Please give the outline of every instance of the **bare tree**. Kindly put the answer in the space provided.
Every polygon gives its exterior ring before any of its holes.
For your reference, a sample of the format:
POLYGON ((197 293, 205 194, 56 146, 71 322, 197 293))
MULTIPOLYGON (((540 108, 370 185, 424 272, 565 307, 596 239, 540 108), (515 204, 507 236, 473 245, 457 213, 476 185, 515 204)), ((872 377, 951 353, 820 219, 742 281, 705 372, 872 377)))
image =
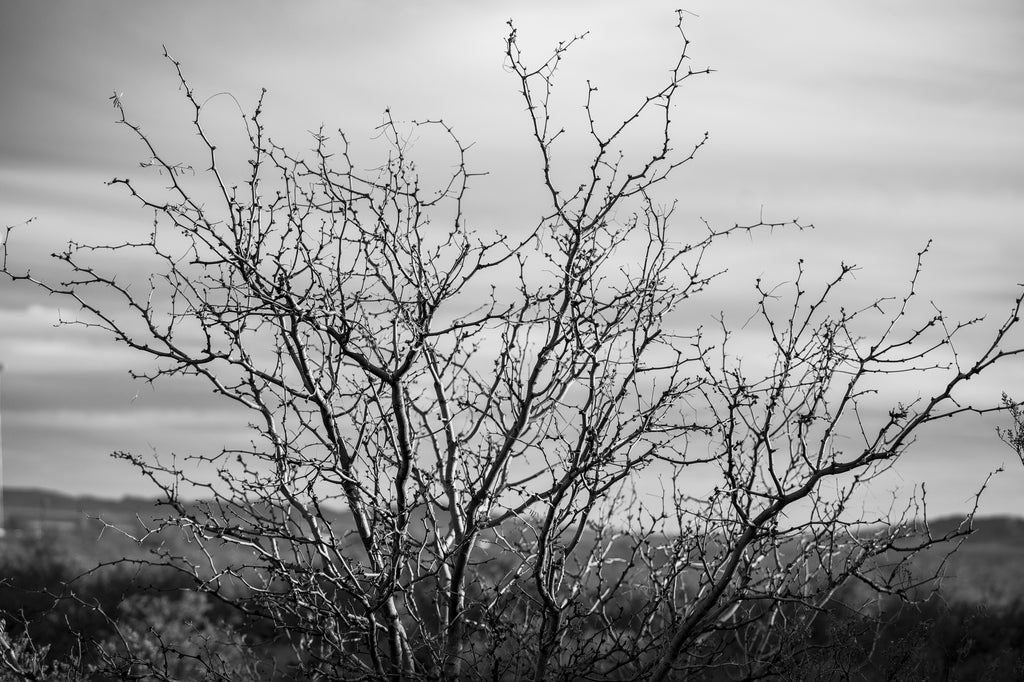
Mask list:
POLYGON ((56 256, 71 272, 63 282, 44 281, 9 265, 10 228, 4 240, 3 272, 81 306, 80 324, 98 328, 157 364, 136 376, 152 382, 178 376, 196 378, 251 415, 252 444, 193 456, 181 466, 120 452, 161 488, 168 513, 153 531, 179 528, 204 551, 205 563, 171 555, 162 559, 193 576, 197 586, 271 621, 294 649, 294 666, 310 679, 663 679, 720 675, 751 678, 772 674, 801 653, 800 637, 851 578, 870 584, 869 595, 908 594, 916 580, 905 571, 914 554, 940 541, 914 525, 915 503, 876 519, 857 510, 857 493, 901 457, 922 427, 940 418, 991 409, 956 402, 957 387, 1020 348, 1006 348, 1022 298, 977 357, 965 362, 952 345, 961 329, 935 311, 915 325, 911 313, 922 253, 906 294, 851 310, 831 304, 853 266, 817 288, 799 275, 788 290, 758 286, 757 314, 746 326, 764 330, 770 367, 749 373, 729 349, 734 329, 683 325, 679 312, 716 277, 704 255, 734 232, 800 226, 796 221, 686 230, 673 226, 673 204, 658 203, 657 188, 706 143, 706 135, 681 152, 673 144, 671 118, 684 83, 710 71, 691 67, 680 13, 681 50, 664 84, 613 126, 602 125, 593 111, 596 88, 588 84, 586 107, 590 156, 583 166, 560 165, 555 153, 564 132, 553 110, 554 77, 574 38, 537 66, 527 65, 510 24, 506 62, 521 87, 547 201, 545 215, 513 237, 470 230, 463 203, 472 177, 465 146, 443 120, 398 124, 387 112, 377 132, 388 158, 372 171, 363 171, 346 134, 317 133, 311 153, 297 155, 270 141, 261 119, 263 98, 243 123, 251 148, 245 177, 227 178, 203 122, 201 100, 173 61, 207 158, 179 160, 161 149, 114 103, 166 186, 155 191, 130 178, 112 180, 155 216, 148 237, 107 247, 73 243, 56 256), (941 374, 945 383, 934 395, 879 410, 871 396, 896 374, 941 374), (446 138, 453 162, 447 178, 420 177, 410 141, 413 133, 446 138), (153 266, 147 287, 102 270, 90 257, 107 251, 141 253, 153 266), (710 492, 690 485, 694 473, 713 471, 720 483, 710 492), (637 148, 636 131, 644 131, 649 147, 637 148))

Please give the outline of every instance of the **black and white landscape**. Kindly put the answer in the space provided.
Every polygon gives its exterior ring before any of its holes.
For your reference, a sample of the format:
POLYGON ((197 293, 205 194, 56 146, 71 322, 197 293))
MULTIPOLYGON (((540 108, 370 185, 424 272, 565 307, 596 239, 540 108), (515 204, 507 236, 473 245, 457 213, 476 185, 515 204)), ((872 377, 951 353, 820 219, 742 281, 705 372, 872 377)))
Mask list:
POLYGON ((1024 8, 1011 1, 878 3, 569 3, 178 3, 172 6, 108 0, 0 5, 0 490, 0 679, 326 679, 417 680, 1019 679, 1024 672, 1020 586, 1024 458, 1024 274, 1024 8))

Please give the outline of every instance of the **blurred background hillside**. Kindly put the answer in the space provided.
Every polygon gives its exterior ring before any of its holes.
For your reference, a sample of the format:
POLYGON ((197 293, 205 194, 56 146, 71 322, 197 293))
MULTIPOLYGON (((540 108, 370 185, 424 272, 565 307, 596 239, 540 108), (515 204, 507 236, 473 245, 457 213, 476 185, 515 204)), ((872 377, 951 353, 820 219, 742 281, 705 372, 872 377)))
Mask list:
MULTIPOLYGON (((81 650, 81 633, 89 633, 89 640, 116 657, 123 631, 144 641, 159 631, 162 637, 180 638, 173 644, 186 652, 213 643, 222 648, 217 659, 243 668, 256 678, 283 679, 291 651, 274 641, 273 628, 256 617, 245 617, 195 590, 190 576, 151 563, 170 553, 191 557, 200 565, 207 560, 185 535, 146 534, 151 520, 162 515, 159 506, 139 496, 116 499, 71 496, 40 489, 11 488, 4 491, 7 532, 0 540, 0 615, 13 637, 31 635, 34 645, 56 660, 81 650)), ((973 532, 950 558, 940 548, 914 558, 911 570, 920 575, 942 574, 941 582, 920 587, 918 604, 909 605, 872 593, 872 587, 859 583, 846 586, 818 619, 811 634, 817 655, 794 657, 790 679, 825 680, 854 667, 863 680, 908 679, 1017 680, 1024 671, 1024 519, 1003 516, 974 519, 973 532), (856 614, 848 606, 877 601, 875 612, 856 614)), ((947 517, 928 524, 935 536, 956 529, 964 519, 947 517)), ((178 659, 175 670, 185 679, 203 672, 178 659)), ((503 562, 498 553, 479 565, 503 562)), ((338 513, 338 526, 346 524, 346 514, 338 513)))

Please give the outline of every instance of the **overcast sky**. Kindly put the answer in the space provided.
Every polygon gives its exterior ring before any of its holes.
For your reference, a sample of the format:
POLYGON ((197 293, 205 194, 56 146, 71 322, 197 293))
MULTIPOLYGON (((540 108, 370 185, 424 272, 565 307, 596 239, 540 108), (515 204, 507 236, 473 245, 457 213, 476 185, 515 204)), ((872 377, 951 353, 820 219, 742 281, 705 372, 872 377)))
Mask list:
MULTIPOLYGON (((400 120, 444 117, 472 147, 469 164, 492 174, 475 183, 471 219, 478 228, 512 232, 536 220, 537 162, 514 77, 503 68, 505 21, 515 19, 527 59, 539 59, 559 39, 590 31, 570 56, 558 84, 568 103, 582 95, 587 77, 600 88, 601 105, 609 116, 662 80, 678 46, 673 11, 679 2, 295 2, 189 2, 163 3, 6 0, 0 4, 0 224, 35 218, 16 241, 20 262, 42 273, 49 271, 43 255, 70 240, 107 242, 138 235, 152 220, 105 180, 139 172, 145 155, 118 125, 108 96, 122 91, 125 110, 161 143, 187 146, 188 114, 161 46, 172 51, 202 98, 228 90, 246 110, 267 87, 266 117, 272 138, 301 145, 321 122, 366 142, 386 106, 400 120)), ((965 3, 954 0, 747 2, 696 0, 685 4, 693 65, 717 69, 711 77, 687 85, 678 120, 680 140, 709 130, 711 143, 665 190, 680 201, 679 230, 703 216, 716 224, 799 217, 816 230, 735 240, 721 256, 731 269, 700 310, 751 310, 753 279, 786 282, 802 257, 819 281, 845 261, 862 266, 853 294, 863 299, 901 292, 919 249, 935 239, 921 284, 922 295, 960 318, 989 314, 989 329, 1006 312, 1024 273, 1024 5, 1017 0, 965 3)), ((3 483, 103 495, 145 491, 136 473, 108 456, 113 450, 188 452, 244 437, 235 420, 200 386, 170 386, 155 392, 126 378, 136 359, 107 340, 72 329, 53 329, 61 303, 5 281, 0 284, 0 359, 3 363, 3 483)), ((995 438, 993 421, 967 420, 924 437, 890 482, 905 488, 925 480, 933 512, 961 511, 987 472, 1006 464, 982 505, 986 513, 1020 513, 1024 468, 995 438)), ((1004 390, 1024 396, 1024 369, 1020 360, 972 383, 970 395, 993 403, 1004 390)), ((226 117, 237 112, 235 101, 221 95, 208 106, 226 117)))

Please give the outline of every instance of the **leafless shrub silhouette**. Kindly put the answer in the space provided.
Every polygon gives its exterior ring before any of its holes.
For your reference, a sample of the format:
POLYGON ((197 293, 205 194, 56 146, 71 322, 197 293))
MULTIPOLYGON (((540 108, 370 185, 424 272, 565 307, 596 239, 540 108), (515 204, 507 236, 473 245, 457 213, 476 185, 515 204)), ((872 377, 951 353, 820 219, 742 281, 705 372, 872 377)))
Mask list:
POLYGON ((116 109, 167 187, 155 192, 127 177, 111 181, 155 216, 148 237, 107 246, 73 243, 56 256, 71 273, 61 283, 12 269, 4 239, 3 272, 81 306, 80 324, 100 329, 157 364, 137 376, 152 383, 178 375, 198 379, 251 415, 252 445, 194 456, 179 465, 121 452, 162 490, 167 512, 160 529, 178 528, 202 549, 205 564, 170 555, 160 559, 193 576, 197 587, 271 620, 294 651, 295 670, 310 679, 670 679, 706 676, 757 677, 778 672, 800 652, 793 648, 843 584, 867 582, 869 598, 907 594, 924 580, 906 570, 915 553, 969 532, 969 523, 939 539, 911 522, 923 512, 914 501, 879 518, 857 510, 857 493, 900 459, 922 428, 938 419, 996 408, 958 403, 957 387, 1020 349, 1006 347, 1022 303, 1020 295, 986 347, 970 362, 950 350, 965 324, 952 324, 936 311, 915 325, 912 313, 923 250, 905 293, 851 310, 832 303, 854 267, 843 264, 833 280, 815 286, 802 273, 786 288, 758 284, 755 316, 745 326, 767 338, 764 371, 748 370, 731 351, 735 327, 704 328, 677 315, 716 278, 704 255, 736 232, 804 227, 795 221, 685 230, 672 226, 673 206, 659 204, 652 190, 701 150, 706 135, 680 153, 673 143, 671 119, 683 84, 710 71, 692 68, 680 13, 681 50, 663 85, 614 126, 600 125, 587 95, 589 162, 562 166, 553 154, 564 132, 551 105, 558 66, 579 37, 561 44, 538 66, 527 65, 510 23, 505 62, 521 88, 549 208, 533 226, 513 236, 470 229, 463 203, 472 177, 465 145, 443 120, 399 124, 386 112, 377 134, 388 158, 365 172, 346 134, 316 133, 311 153, 299 156, 270 141, 262 121, 263 99, 243 122, 250 146, 247 176, 236 182, 221 173, 217 146, 204 129, 200 100, 173 61, 207 158, 188 164, 159 149, 115 100, 116 109), (943 387, 927 397, 877 410, 875 393, 894 375, 942 375, 943 387), (446 138, 453 163, 446 178, 420 176, 410 140, 414 135, 446 138), (153 267, 146 287, 100 269, 90 257, 107 252, 140 252, 153 267), (712 471, 719 484, 706 492, 691 481, 712 471), (625 141, 638 129, 649 135, 646 150, 625 141), (243 549, 222 562, 223 545, 243 549))

